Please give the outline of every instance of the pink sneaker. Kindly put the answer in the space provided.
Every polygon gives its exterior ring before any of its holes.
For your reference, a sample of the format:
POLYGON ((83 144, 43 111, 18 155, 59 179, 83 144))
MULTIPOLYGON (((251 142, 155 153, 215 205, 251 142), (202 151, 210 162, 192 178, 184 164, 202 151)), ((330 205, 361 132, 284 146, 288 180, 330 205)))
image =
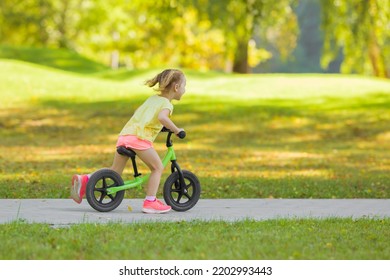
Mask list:
POLYGON ((144 200, 142 211, 145 213, 152 214, 156 214, 165 213, 171 210, 171 206, 166 205, 157 199, 154 201, 152 201, 144 200))
POLYGON ((80 204, 82 201, 82 199, 85 194, 86 190, 86 186, 88 182, 88 178, 89 179, 87 175, 73 175, 72 179, 71 196, 72 198, 75 202, 80 204))

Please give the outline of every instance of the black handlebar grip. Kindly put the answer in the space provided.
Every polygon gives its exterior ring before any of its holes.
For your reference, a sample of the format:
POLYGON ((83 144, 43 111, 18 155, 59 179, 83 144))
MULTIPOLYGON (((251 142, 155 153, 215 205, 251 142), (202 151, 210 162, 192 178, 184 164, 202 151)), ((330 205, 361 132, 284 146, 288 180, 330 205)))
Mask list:
POLYGON ((184 131, 180 131, 177 135, 180 139, 184 139, 186 136, 186 132, 184 131))

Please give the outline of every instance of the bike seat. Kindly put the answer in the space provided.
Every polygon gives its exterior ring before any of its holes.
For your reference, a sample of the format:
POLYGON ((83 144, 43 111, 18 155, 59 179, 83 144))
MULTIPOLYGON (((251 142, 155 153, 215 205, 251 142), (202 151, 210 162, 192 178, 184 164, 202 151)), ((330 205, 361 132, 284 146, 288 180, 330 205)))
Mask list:
POLYGON ((136 154, 132 149, 124 147, 125 146, 121 146, 117 147, 117 152, 122 155, 127 156, 131 158, 135 158, 136 156, 136 154))

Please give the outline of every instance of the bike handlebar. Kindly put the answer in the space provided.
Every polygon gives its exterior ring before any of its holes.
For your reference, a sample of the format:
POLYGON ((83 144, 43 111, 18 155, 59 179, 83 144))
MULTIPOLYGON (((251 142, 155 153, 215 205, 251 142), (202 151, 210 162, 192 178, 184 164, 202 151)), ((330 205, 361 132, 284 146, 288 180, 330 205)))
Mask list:
MULTIPOLYGON (((166 144, 167 147, 171 147, 172 145, 171 137, 173 133, 174 134, 172 131, 165 127, 163 127, 161 131, 162 132, 168 132, 166 143, 166 144)), ((177 135, 180 139, 184 139, 186 136, 186 132, 184 131, 180 131, 177 135)))
MULTIPOLYGON (((186 132, 182 130, 183 131, 180 131, 177 135, 180 139, 184 139, 186 136, 186 132)), ((162 132, 167 132, 171 134, 173 134, 173 132, 169 129, 165 127, 163 127, 161 131, 162 132)))
POLYGON ((184 131, 180 131, 177 135, 180 139, 184 139, 186 136, 186 132, 184 131))

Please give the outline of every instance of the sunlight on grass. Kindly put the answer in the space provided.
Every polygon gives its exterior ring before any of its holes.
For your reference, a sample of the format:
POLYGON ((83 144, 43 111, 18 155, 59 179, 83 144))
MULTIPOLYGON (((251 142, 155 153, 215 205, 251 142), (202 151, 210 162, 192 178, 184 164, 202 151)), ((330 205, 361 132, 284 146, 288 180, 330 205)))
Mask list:
POLYGON ((207 171, 205 175, 212 176, 216 178, 237 178, 244 177, 250 179, 262 178, 267 179, 281 179, 290 177, 295 176, 303 178, 304 177, 311 177, 316 178, 314 177, 323 178, 329 176, 329 170, 315 170, 311 169, 303 170, 290 171, 286 172, 285 170, 281 170, 277 171, 269 170, 259 171, 255 170, 251 171, 245 170, 241 170, 232 168, 228 170, 221 170, 207 174, 207 171))
POLYGON ((385 142, 389 143, 390 141, 390 131, 386 131, 386 132, 381 133, 376 136, 376 140, 379 142, 385 142))
POLYGON ((289 128, 300 128, 313 124, 313 120, 311 120, 308 118, 301 117, 285 116, 279 116, 281 117, 276 117, 274 118, 270 121, 268 123, 269 128, 274 129, 280 129, 288 127, 289 128))
MULTIPOLYGON (((390 196, 390 134, 389 130, 390 82, 386 80, 357 76, 329 75, 227 75, 215 73, 202 75, 188 74, 187 91, 181 102, 175 101, 173 120, 187 131, 187 139, 173 139, 179 163, 184 169, 190 170, 198 175, 202 183, 203 197, 367 197, 386 198, 390 196)), ((154 70, 130 73, 125 71, 107 71, 91 74, 80 74, 13 60, 0 60, 0 128, 0 197, 69 197, 69 181, 73 173, 88 173, 111 165, 118 133, 139 105, 154 92, 143 85, 144 81, 155 74, 154 70)), ((154 145, 162 158, 165 151, 165 135, 160 135, 154 145)), ((123 176, 130 177, 132 173, 130 163, 123 176)), ((142 173, 148 173, 146 166, 139 162, 142 173)))
POLYGON ((269 165, 272 161, 277 162, 286 161, 300 159, 325 159, 324 155, 317 154, 304 152, 297 152, 277 151, 273 151, 269 152, 265 151, 256 151, 252 153, 252 157, 248 157, 247 160, 249 162, 255 162, 259 160, 263 160, 267 162, 269 165))
MULTIPOLYGON (((362 95, 372 92, 381 92, 384 87, 389 87, 387 80, 371 78, 366 77, 363 79, 359 76, 320 75, 310 74, 294 75, 272 74, 265 74, 263 75, 234 75, 226 79, 226 77, 214 77, 207 79, 195 79, 189 82, 188 87, 190 92, 194 92, 199 95, 206 95, 210 98, 217 97, 238 99, 239 100, 267 99, 282 98, 295 99, 312 98, 330 96, 337 96, 337 92, 342 92, 344 97, 350 97, 362 95), (375 86, 372 85, 375 80, 375 86)), ((318 99, 318 103, 326 103, 325 100, 318 99)))

